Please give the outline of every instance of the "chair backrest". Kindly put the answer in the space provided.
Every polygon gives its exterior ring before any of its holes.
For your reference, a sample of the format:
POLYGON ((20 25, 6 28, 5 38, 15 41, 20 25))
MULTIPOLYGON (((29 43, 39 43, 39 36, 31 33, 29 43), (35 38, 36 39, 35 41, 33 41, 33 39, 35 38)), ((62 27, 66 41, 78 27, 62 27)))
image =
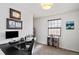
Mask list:
POLYGON ((25 35, 24 39, 26 40, 27 37, 25 35))
POLYGON ((29 49, 31 52, 34 44, 34 39, 32 39, 32 42, 31 40, 29 49))
POLYGON ((24 41, 24 40, 23 36, 20 40, 20 41, 24 41))

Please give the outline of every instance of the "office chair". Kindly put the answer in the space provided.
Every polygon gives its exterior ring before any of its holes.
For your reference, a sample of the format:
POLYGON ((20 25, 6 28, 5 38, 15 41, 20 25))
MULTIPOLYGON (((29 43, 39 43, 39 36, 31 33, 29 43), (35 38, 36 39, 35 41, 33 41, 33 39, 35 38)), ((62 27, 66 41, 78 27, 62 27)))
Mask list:
MULTIPOLYGON (((20 45, 21 48, 20 51, 23 50, 21 51, 26 51, 24 52, 28 54, 26 55, 32 55, 32 51, 34 43, 34 39, 30 40, 32 41, 26 41, 25 43, 21 44, 20 45)), ((25 38, 20 38, 23 40, 25 38)), ((27 39, 26 38, 26 40, 27 40, 27 39)))
POLYGON ((28 54, 28 55, 32 55, 32 51, 34 43, 34 39, 32 39, 32 40, 25 43, 26 47, 25 52, 29 53, 28 54), (30 45, 29 46, 29 47, 26 46, 30 45))

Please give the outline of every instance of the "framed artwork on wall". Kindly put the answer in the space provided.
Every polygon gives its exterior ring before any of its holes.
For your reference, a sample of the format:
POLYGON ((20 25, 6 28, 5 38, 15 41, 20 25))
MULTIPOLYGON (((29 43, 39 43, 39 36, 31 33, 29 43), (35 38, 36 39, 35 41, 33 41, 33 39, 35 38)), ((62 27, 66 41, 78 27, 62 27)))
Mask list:
POLYGON ((15 29, 22 29, 22 21, 15 21, 16 27, 15 25, 15 29))
POLYGON ((6 25, 7 29, 22 29, 22 21, 16 21, 12 19, 8 19, 7 17, 6 25))
POLYGON ((74 21, 72 20, 68 21, 66 23, 66 29, 74 29, 74 21))
POLYGON ((16 19, 20 20, 21 18, 21 12, 17 10, 10 8, 10 18, 16 19))

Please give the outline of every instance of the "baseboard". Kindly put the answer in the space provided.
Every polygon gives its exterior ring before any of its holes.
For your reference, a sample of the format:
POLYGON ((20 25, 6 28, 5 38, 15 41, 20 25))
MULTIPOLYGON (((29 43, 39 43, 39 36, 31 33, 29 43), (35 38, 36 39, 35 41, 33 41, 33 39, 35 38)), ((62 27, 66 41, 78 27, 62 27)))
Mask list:
POLYGON ((75 51, 64 48, 59 47, 59 49, 61 49, 67 51, 74 52, 75 53, 79 53, 78 51, 75 51))

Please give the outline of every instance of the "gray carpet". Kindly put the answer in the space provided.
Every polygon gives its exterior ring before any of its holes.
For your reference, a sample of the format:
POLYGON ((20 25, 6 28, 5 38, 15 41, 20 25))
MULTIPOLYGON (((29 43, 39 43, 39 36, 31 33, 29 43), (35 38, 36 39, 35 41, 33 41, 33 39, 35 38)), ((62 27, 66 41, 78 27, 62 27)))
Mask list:
POLYGON ((42 44, 36 44, 34 50, 33 55, 79 55, 79 53, 69 51, 60 49, 59 48, 55 48, 51 46, 47 46, 42 44))

